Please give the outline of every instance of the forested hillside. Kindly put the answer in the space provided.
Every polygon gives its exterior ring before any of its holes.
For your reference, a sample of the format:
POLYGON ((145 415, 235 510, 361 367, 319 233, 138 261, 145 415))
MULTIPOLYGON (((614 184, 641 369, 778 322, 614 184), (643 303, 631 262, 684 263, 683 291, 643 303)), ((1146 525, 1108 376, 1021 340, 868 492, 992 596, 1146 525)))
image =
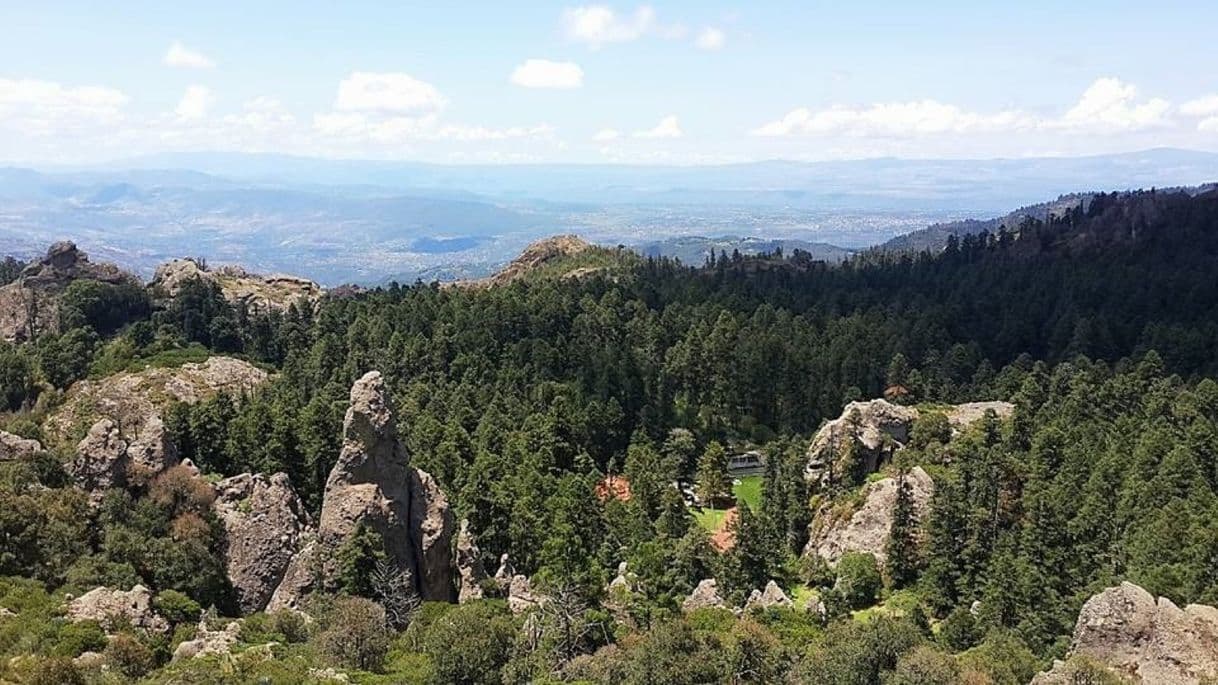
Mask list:
MULTIPOLYGON (((1109 194, 1014 230, 950 238, 942 252, 863 254, 831 266, 806 254, 720 255, 697 266, 588 247, 569 261, 476 289, 418 283, 365 291, 346 289, 276 308, 228 298, 215 280, 187 279, 170 292, 77 277, 38 297, 57 314, 27 342, 0 343, 0 648, 0 682, 329 682, 344 673, 355 682, 605 682, 1022 683, 1069 655, 1063 669, 1101 683, 1121 676, 1102 660, 1070 647, 1076 616, 1088 597, 1125 579, 1178 604, 1218 601, 1218 192, 1109 194), (291 546, 265 592, 251 593, 233 573, 233 521, 263 510, 259 492, 292 517, 291 546), (72 600, 99 586, 125 591, 143 585, 159 623, 80 614, 72 600), (338 491, 369 482, 386 501, 382 513, 336 516, 338 491), (727 472, 727 458, 752 449, 765 459, 758 497, 727 472), (852 516, 872 506, 885 512, 879 549, 850 543, 852 516), (117 417, 105 384, 148 394, 138 419, 117 417), (392 575, 398 532, 415 535, 410 581, 392 575), (122 478, 99 478, 95 456, 123 440, 122 478), (407 464, 400 496, 361 464, 407 464), (270 594, 295 572, 313 579, 281 607, 270 594), (1009 401, 1010 413, 984 405, 964 419, 954 404, 1009 401), (427 586, 451 552, 452 587, 427 586), (397 501, 424 502, 427 517, 390 512, 397 501), (842 530, 844 553, 822 554, 823 542, 842 530), (153 430, 159 447, 136 454, 153 430), (202 656, 179 653, 197 641, 202 656)), ((23 288, 21 264, 4 264, 4 288, 23 288)))

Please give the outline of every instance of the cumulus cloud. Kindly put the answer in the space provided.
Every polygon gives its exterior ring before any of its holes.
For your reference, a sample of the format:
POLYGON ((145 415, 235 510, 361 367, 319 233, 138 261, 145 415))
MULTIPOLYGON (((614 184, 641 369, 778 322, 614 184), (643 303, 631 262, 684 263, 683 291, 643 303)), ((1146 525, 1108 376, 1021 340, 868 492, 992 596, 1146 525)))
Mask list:
POLYGON ((178 68, 209 69, 215 66, 214 61, 199 51, 188 48, 179 42, 175 41, 170 46, 163 59, 165 65, 178 68))
POLYGON ((958 106, 929 99, 907 102, 879 103, 863 107, 835 106, 818 110, 799 108, 791 111, 779 119, 763 124, 750 132, 757 136, 830 135, 906 137, 941 134, 993 133, 1041 130, 1064 130, 1081 133, 1100 133, 1136 131, 1166 125, 1170 104, 1162 99, 1138 100, 1136 87, 1112 78, 1101 78, 1088 87, 1077 103, 1059 117, 1040 117, 1015 109, 987 113, 968 111, 958 106))
POLYGON ((1206 96, 1186 102, 1180 106, 1180 112, 1188 116, 1209 116, 1218 115, 1218 94, 1206 96))
POLYGON ((529 59, 515 68, 510 78, 511 83, 528 88, 571 89, 582 87, 584 71, 574 62, 557 62, 541 59, 529 59))
POLYGON ((677 116, 673 115, 668 115, 661 119, 659 123, 653 128, 634 132, 634 137, 646 139, 655 139, 678 138, 683 135, 677 116))
POLYGON ((592 136, 592 141, 603 142, 615 140, 621 136, 620 132, 618 130, 610 128, 606 128, 599 131, 592 136))
POLYGON ((99 86, 66 86, 56 82, 33 79, 0 79, 0 128, 15 131, 27 136, 42 138, 63 134, 74 135, 102 126, 112 125, 124 117, 124 108, 129 100, 126 94, 116 89, 99 86))
POLYGON ((391 73, 354 72, 340 82, 334 106, 335 110, 342 112, 367 112, 387 114, 403 114, 440 110, 446 105, 447 101, 434 86, 404 73, 391 73))
POLYGON ((654 9, 647 5, 639 6, 630 16, 621 16, 612 9, 603 5, 589 5, 564 10, 562 20, 565 35, 571 41, 585 43, 595 48, 606 44, 635 41, 656 28, 656 17, 654 9))
POLYGON ((1137 88, 1110 76, 1096 80, 1085 92, 1077 104, 1068 111, 1060 120, 1048 122, 1049 126, 1078 129, 1128 131, 1160 126, 1166 123, 1166 118, 1170 105, 1166 100, 1155 98, 1142 102, 1137 102, 1137 88))
POLYGON ((724 46, 726 37, 722 30, 712 27, 704 27, 698 34, 695 40, 695 44, 699 49, 711 51, 715 51, 720 49, 724 46))
POLYGON ((214 97, 207 87, 199 85, 191 85, 186 90, 175 109, 175 113, 180 119, 193 120, 204 118, 214 101, 214 97))
POLYGON ((1214 116, 1203 120, 1198 123, 1197 128, 1200 131, 1210 133, 1218 133, 1218 116, 1214 116))

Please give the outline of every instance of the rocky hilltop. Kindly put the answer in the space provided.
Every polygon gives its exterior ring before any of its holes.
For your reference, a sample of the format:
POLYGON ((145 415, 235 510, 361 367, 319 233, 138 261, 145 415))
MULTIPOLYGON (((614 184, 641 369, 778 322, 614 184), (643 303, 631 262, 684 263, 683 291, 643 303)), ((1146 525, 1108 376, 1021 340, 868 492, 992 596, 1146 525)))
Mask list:
POLYGON ((16 280, 0 288, 0 338, 7 340, 29 340, 44 332, 55 332, 58 326, 59 297, 73 281, 90 280, 116 285, 123 284, 140 285, 137 277, 111 264, 90 262, 87 255, 71 242, 63 241, 52 244, 43 258, 26 266, 16 280))
POLYGON ((1149 685, 1195 685, 1218 678, 1218 609, 1212 606, 1191 604, 1181 609, 1165 597, 1156 598, 1140 586, 1125 581, 1092 597, 1083 605, 1074 629, 1070 658, 1055 663, 1052 669, 1037 676, 1032 685, 1064 685, 1095 680, 1080 680, 1074 677, 1074 662, 1081 658, 1100 664, 1118 676, 1149 685))
MULTIPOLYGON (((485 278, 451 282, 452 286, 460 287, 483 288, 503 286, 535 274, 571 258, 587 254, 594 250, 599 249, 576 235, 567 234, 549 237, 533 242, 524 249, 522 253, 497 272, 485 278)), ((562 276, 576 278, 586 275, 595 268, 586 266, 576 266, 562 276)))
POLYGON ((178 293, 186 282, 197 279, 217 284, 226 299, 235 305, 242 304, 251 309, 284 310, 293 304, 302 305, 311 305, 321 298, 323 291, 320 285, 310 280, 285 274, 262 275, 251 273, 238 266, 225 266, 212 270, 194 259, 187 258, 172 260, 159 266, 149 287, 161 294, 172 297, 178 293))
POLYGON ((227 357, 214 356, 201 363, 188 363, 176 368, 150 368, 135 372, 124 372, 98 380, 84 380, 72 385, 63 402, 45 420, 43 428, 49 444, 67 447, 75 443, 75 458, 66 468, 78 485, 98 497, 105 489, 127 484, 129 476, 149 477, 177 463, 178 456, 164 426, 163 414, 173 402, 194 403, 223 392, 239 395, 250 392, 268 380, 268 373, 247 362, 227 357))
POLYGON ((362 527, 375 531, 382 537, 388 561, 425 600, 450 601, 456 597, 454 564, 451 549, 456 526, 446 498, 431 475, 410 465, 408 454, 400 441, 392 404, 382 375, 374 370, 354 383, 343 427, 343 448, 327 481, 317 533, 292 560, 270 602, 270 608, 295 606, 303 596, 316 589, 335 590, 338 573, 336 551, 362 527))

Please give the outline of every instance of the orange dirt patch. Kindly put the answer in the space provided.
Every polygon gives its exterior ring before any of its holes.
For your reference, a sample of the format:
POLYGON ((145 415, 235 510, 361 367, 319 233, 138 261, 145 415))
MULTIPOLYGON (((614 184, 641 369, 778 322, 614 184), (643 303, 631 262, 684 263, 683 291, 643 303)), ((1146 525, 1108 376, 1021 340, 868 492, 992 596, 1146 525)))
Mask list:
POLYGON ((735 525, 738 515, 736 507, 732 507, 726 511, 719 526, 710 537, 710 542, 715 548, 721 552, 726 552, 733 548, 735 544, 735 525))
POLYGON ((632 497, 629 480, 621 476, 608 475, 595 486, 595 494, 599 501, 603 502, 607 501, 611 497, 620 501, 628 501, 632 497))

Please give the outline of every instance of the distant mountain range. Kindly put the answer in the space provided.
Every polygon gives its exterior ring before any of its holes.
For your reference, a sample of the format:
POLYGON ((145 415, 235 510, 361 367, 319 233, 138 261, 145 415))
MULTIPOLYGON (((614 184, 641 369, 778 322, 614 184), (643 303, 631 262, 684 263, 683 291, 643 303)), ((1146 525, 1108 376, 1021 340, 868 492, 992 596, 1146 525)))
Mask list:
POLYGON ((116 262, 149 277, 155 265, 173 257, 201 256, 217 264, 240 263, 258 271, 304 274, 326 285, 482 277, 496 270, 538 237, 574 232, 597 244, 632 246, 647 254, 663 254, 700 264, 711 251, 740 252, 805 249, 819 259, 838 261, 854 251, 883 244, 895 250, 941 243, 946 234, 982 230, 1010 209, 1071 192, 1191 185, 1218 180, 1218 154, 1167 149, 1133 153, 1092 157, 1001 160, 916 160, 882 159, 835 162, 771 162, 699 167, 579 165, 443 166, 416 163, 336 160, 220 153, 158 155, 102 167, 47 170, 0 168, 0 240, 5 252, 28 257, 40 254, 48 242, 68 237, 99 259, 116 262), (927 231, 893 242, 893 238, 932 226, 927 231))

